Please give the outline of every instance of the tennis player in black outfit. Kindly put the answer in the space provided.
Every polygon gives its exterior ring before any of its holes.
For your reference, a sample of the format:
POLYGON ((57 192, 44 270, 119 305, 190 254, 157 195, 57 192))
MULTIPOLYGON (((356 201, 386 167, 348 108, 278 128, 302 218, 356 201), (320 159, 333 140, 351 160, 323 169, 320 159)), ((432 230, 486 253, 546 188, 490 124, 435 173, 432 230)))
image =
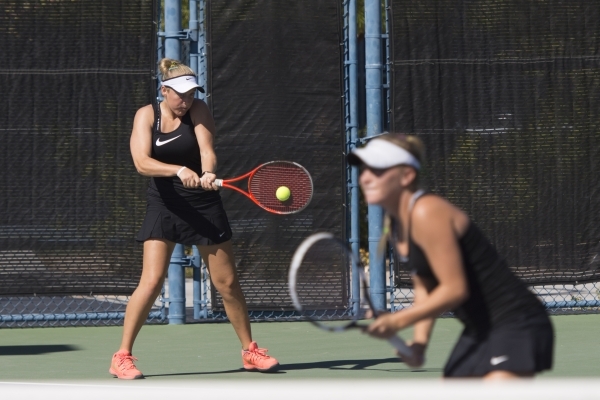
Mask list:
POLYGON ((375 337, 386 338, 409 326, 414 325, 414 336, 411 344, 413 357, 402 357, 409 366, 420 366, 424 361, 424 353, 428 343, 435 318, 444 311, 453 310, 464 326, 464 330, 444 369, 444 377, 481 377, 492 379, 528 377, 552 367, 553 355, 553 328, 542 304, 512 272, 484 235, 465 213, 441 197, 418 190, 419 171, 423 160, 423 143, 415 136, 386 134, 373 139, 364 147, 353 151, 348 157, 349 163, 361 166, 360 184, 367 202, 382 207, 387 213, 383 240, 391 240, 399 257, 404 258, 412 271, 415 297, 413 306, 395 313, 382 314, 369 326, 368 333, 375 337))
POLYGON ((143 267, 140 283, 130 299, 126 310, 121 347, 113 356, 109 372, 120 379, 139 379, 144 375, 135 367, 131 353, 134 341, 161 290, 175 243, 197 245, 210 274, 212 283, 221 295, 227 315, 241 343, 243 367, 248 370, 269 371, 277 368, 278 360, 269 356, 253 342, 246 304, 237 276, 231 242, 232 232, 217 188, 214 184, 217 160, 213 147, 215 124, 207 105, 203 101, 194 98, 196 90, 204 90, 197 84, 195 74, 190 68, 174 60, 162 59, 159 66, 163 78, 161 91, 165 101, 143 107, 136 113, 130 144, 134 164, 139 173, 150 178, 147 194, 147 213, 136 239, 144 244, 143 267))

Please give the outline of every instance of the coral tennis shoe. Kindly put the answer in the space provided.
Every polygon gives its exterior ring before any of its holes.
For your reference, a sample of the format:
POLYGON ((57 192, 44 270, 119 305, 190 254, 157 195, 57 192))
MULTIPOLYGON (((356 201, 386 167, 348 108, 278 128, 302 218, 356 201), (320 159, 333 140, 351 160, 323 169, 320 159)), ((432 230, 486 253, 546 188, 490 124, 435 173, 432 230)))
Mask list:
POLYGON ((279 362, 273 357, 267 355, 267 349, 258 348, 257 344, 254 341, 250 343, 248 350, 242 350, 243 367, 247 370, 252 371, 262 371, 260 372, 274 371, 278 368, 279 362))
POLYGON ((134 362, 138 360, 129 352, 124 350, 120 350, 113 355, 109 373, 116 377, 120 379, 132 380, 133 379, 140 379, 144 378, 142 372, 137 369, 134 362))

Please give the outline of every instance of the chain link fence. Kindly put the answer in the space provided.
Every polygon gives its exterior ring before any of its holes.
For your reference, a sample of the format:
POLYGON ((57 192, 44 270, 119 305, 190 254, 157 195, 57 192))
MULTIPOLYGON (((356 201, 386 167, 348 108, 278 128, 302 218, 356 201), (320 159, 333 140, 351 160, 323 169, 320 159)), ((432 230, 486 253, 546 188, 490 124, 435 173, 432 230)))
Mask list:
MULTIPOLYGON (((430 151, 430 167, 423 176, 429 187, 465 209, 478 223, 553 314, 599 312, 600 231, 597 172, 600 168, 600 50, 600 7, 592 2, 454 1, 450 2, 390 0, 388 61, 390 130, 421 134, 430 151)), ((156 17, 158 3, 152 0, 87 2, 83 1, 23 2, 14 0, 0 4, 0 34, 6 61, 0 76, 11 102, 0 118, 4 140, 0 168, 11 173, 0 176, 0 303, 0 327, 95 325, 121 324, 128 299, 139 279, 142 249, 132 239, 143 216, 145 180, 134 174, 127 140, 135 110, 155 99, 156 17), (25 184, 36 176, 36 185, 25 184)), ((216 142, 224 175, 234 176, 262 162, 288 158, 307 166, 317 183, 313 204, 299 218, 274 218, 248 205, 246 199, 229 192, 223 196, 235 235, 240 275, 254 321, 297 320, 287 293, 286 274, 291 253, 304 237, 316 230, 328 230, 343 238, 346 230, 343 113, 344 106, 341 1, 319 0, 286 4, 270 1, 208 1, 206 31, 210 51, 207 72, 208 102, 217 120, 219 135, 216 142)), ((212 289, 205 267, 195 266, 195 279, 188 279, 188 322, 225 320, 221 299, 212 289)), ((399 285, 390 269, 389 301, 392 311, 411 305, 411 287, 399 285)), ((168 319, 168 287, 151 310, 148 323, 165 323, 168 319)))

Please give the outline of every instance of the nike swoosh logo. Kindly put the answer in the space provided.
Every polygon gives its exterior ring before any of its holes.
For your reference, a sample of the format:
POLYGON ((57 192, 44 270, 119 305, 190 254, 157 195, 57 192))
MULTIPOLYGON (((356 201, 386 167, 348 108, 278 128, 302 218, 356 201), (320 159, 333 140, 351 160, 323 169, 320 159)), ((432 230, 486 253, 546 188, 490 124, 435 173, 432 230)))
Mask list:
POLYGON ((508 356, 504 355, 505 356, 492 357, 490 361, 490 364, 495 366, 508 360, 509 358, 508 356))
POLYGON ((219 237, 221 237, 226 233, 224 232, 220 234, 219 237))
POLYGON ((193 79, 191 76, 190 78, 186 78, 186 80, 191 81, 189 80, 193 80, 193 79))
POLYGON ((161 143, 160 138, 157 138, 156 142, 156 146, 162 146, 178 138, 183 135, 179 135, 179 136, 166 140, 162 142, 161 143))

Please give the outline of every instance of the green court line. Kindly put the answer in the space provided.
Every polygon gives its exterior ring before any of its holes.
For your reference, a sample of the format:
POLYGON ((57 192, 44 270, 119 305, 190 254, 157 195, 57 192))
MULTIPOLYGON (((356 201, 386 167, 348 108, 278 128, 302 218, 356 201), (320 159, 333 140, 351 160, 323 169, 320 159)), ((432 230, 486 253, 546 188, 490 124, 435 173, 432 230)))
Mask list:
MULTIPOLYGON (((139 360, 137 365, 146 375, 148 380, 256 379, 292 379, 296 378, 327 379, 394 379, 439 378, 446 359, 461 329, 461 325, 455 319, 441 319, 437 321, 424 368, 414 371, 397 361, 387 342, 372 339, 355 332, 336 334, 324 332, 305 322, 277 322, 252 324, 253 334, 260 347, 267 347, 272 355, 278 358, 282 364, 279 372, 267 374, 242 371, 239 343, 231 326, 226 323, 144 326, 137 340, 134 354, 139 360)), ((120 343, 121 327, 67 327, 61 328, 0 329, 0 381, 24 380, 95 380, 119 382, 108 374, 110 358, 120 343)), ((552 316, 556 332, 555 367, 552 371, 542 374, 541 379, 556 377, 596 377, 600 375, 600 347, 598 343, 597 328, 600 324, 600 315, 552 316)), ((410 330, 402 333, 405 338, 410 337, 410 330)))

